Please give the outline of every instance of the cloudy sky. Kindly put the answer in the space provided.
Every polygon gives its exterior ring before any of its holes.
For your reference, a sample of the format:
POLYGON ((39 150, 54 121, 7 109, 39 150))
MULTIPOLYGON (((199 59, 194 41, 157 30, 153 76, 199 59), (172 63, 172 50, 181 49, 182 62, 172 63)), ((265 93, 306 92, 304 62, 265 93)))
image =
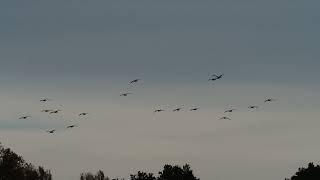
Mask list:
POLYGON ((51 169, 55 180, 77 180, 81 172, 103 170, 110 177, 128 177, 139 170, 157 173, 164 164, 190 164, 196 175, 203 180, 257 180, 283 179, 292 175, 300 167, 311 161, 319 163, 320 144, 318 140, 319 135, 320 83, 320 53, 319 48, 320 14, 318 1, 279 1, 275 0, 263 1, 240 0, 217 1, 136 1, 78 0, 32 1, 3 0, 0 4, 0 142, 20 154, 28 161, 51 169), (178 113, 166 112, 153 115, 153 110, 159 108, 169 110, 180 106, 184 110, 178 113), (236 108, 236 112, 229 115, 232 121, 219 121, 225 109, 236 108), (224 79, 211 83, 207 80, 214 73, 225 73, 224 79), (39 112, 45 108, 63 109, 60 114, 50 115, 39 112), (79 128, 65 132, 64 126, 77 123, 79 128), (141 82, 132 87, 127 83, 136 78, 142 78, 141 82), (275 102, 268 104, 262 103, 268 97, 277 98, 275 102), (39 103, 40 98, 53 98, 49 103, 39 103), (247 110, 248 105, 260 105, 258 110, 247 110), (79 112, 89 112, 88 117, 78 118, 79 112), (32 115, 31 119, 21 120, 17 118, 23 115, 32 115), (57 133, 52 135, 44 132, 49 129, 57 129, 57 133), (128 91, 134 94, 120 98, 119 94, 128 91), (198 112, 188 112, 192 107, 200 107, 198 112))

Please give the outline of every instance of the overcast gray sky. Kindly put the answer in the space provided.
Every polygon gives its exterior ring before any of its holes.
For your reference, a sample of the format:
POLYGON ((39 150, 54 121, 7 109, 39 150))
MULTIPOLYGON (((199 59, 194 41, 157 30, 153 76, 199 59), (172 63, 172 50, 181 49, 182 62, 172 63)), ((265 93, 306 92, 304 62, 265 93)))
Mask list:
POLYGON ((320 121, 319 48, 320 14, 318 1, 279 1, 275 0, 263 1, 236 0, 220 1, 110 1, 104 0, 82 1, 29 1, 3 0, 0 4, 0 114, 0 141, 33 163, 51 169, 55 180, 77 180, 81 172, 102 169, 110 177, 126 177, 140 169, 156 173, 166 164, 179 164, 190 163, 197 176, 204 180, 257 180, 283 179, 292 175, 300 167, 311 161, 320 162, 319 156, 320 146, 318 142, 320 121), (178 113, 166 112, 153 116, 152 111, 158 107, 168 110, 182 106, 184 111, 178 113), (218 121, 225 110, 232 107, 238 110, 230 115, 233 121, 218 121), (39 111, 44 108, 55 108, 64 110, 59 114, 51 117, 39 111), (211 83, 207 81, 212 73, 225 73, 224 79, 211 83), (136 77, 143 80, 129 89, 128 82, 136 77), (79 128, 64 132, 65 125, 77 123, 79 128), (276 102, 266 105, 262 102, 269 97, 277 98, 276 102), (129 90, 134 94, 126 98, 118 95, 129 90), (260 105, 257 111, 247 110, 248 105, 260 105), (45 130, 57 128, 57 133, 52 135, 46 134, 45 130), (81 112, 89 112, 89 117, 80 118, 76 115, 81 112), (40 99, 46 97, 54 99, 47 103, 39 103, 40 99), (20 115, 32 115, 32 119, 18 120, 20 115), (200 107, 198 112, 188 112, 191 107, 200 107))

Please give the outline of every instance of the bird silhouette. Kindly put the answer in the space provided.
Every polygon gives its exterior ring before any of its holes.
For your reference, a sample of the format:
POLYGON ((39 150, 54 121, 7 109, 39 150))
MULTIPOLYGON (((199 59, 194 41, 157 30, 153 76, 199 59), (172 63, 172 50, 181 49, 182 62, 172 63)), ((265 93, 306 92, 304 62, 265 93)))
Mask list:
POLYGON ((200 108, 193 108, 191 109, 189 110, 191 111, 196 111, 200 108))
POLYGON ((57 130, 54 129, 52 130, 45 131, 51 134, 55 132, 57 130))
POLYGON ((142 79, 135 79, 131 81, 130 80, 130 84, 136 83, 142 79))
POLYGON ((212 78, 208 79, 208 81, 216 81, 218 79, 216 78, 212 78))
POLYGON ((51 114, 56 114, 62 110, 54 110, 49 113, 51 114))
POLYGON ((66 127, 66 129, 70 129, 75 127, 79 127, 76 125, 70 125, 66 127))
POLYGON ((225 117, 221 117, 220 120, 232 120, 228 117, 224 116, 225 117))
POLYGON ((165 111, 166 110, 158 109, 154 111, 154 113, 161 112, 165 111))
POLYGON ((220 79, 225 75, 223 74, 219 75, 213 74, 212 76, 216 78, 216 80, 220 79))
POLYGON ((177 112, 181 110, 181 108, 177 108, 173 110, 173 112, 177 112))
POLYGON ((256 106, 250 106, 247 108, 252 109, 256 109, 260 107, 256 106))
POLYGON ((51 101, 51 99, 44 98, 46 99, 41 99, 40 102, 44 102, 51 101))
POLYGON ((267 99, 263 102, 265 103, 275 101, 275 99, 270 98, 268 99, 267 99))
POLYGON ((54 111, 49 109, 43 109, 45 110, 41 110, 41 112, 49 112, 54 111))
POLYGON ((32 117, 30 116, 23 116, 18 119, 26 119, 32 117))
POLYGON ((229 109, 231 110, 226 110, 225 113, 227 113, 235 111, 237 109, 229 109))
POLYGON ((83 116, 88 115, 88 113, 80 113, 79 116, 83 116))
POLYGON ((131 93, 122 93, 124 94, 120 94, 120 96, 125 96, 123 97, 130 95, 128 94, 133 94, 131 93))

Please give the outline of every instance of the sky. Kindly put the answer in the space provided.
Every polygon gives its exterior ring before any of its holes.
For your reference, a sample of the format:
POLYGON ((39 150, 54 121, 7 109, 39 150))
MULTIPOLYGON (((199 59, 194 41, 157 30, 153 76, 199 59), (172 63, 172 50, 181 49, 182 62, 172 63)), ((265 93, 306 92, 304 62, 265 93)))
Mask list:
POLYGON ((0 142, 24 157, 29 162, 50 169, 55 180, 77 180, 81 172, 102 170, 110 177, 128 177, 139 170, 156 173, 166 164, 190 164, 196 176, 203 180, 221 179, 254 180, 282 179, 292 176, 297 169, 311 161, 320 163, 318 137, 320 99, 319 93, 320 41, 318 34, 320 27, 319 1, 278 1, 274 0, 264 1, 243 0, 211 1, 138 1, 74 0, 36 1, 2 0, 0 4, 0 114, 0 142), (228 108, 237 108, 235 112, 228 115, 232 121, 218 120, 228 108), (54 115, 39 112, 44 108, 62 109, 61 113, 54 115), (223 78, 214 82, 207 81, 211 74, 225 74, 223 78), (80 127, 66 131, 64 126, 76 123, 80 127), (136 78, 143 79, 133 87, 127 83, 136 78), (259 105, 259 110, 248 110, 248 105, 259 105), (276 98, 275 102, 264 104, 265 98, 276 98), (159 108, 168 111, 154 115, 153 111, 159 108), (175 114, 170 110, 182 106, 182 111, 175 114), (47 129, 57 129, 56 134, 46 134, 47 129), (30 119, 22 120, 17 118, 24 115, 32 115, 30 119), (51 98, 51 102, 43 103, 38 101, 43 98, 51 98), (87 117, 77 117, 80 112, 89 112, 87 117), (123 92, 133 92, 127 97, 119 97, 123 92), (195 113, 188 110, 194 107, 200 108, 195 113))

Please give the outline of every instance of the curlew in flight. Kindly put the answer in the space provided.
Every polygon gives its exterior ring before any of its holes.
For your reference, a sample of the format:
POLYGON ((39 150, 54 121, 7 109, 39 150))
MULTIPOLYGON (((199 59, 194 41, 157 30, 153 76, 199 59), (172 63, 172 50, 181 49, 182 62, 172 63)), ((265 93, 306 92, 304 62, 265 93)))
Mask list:
POLYGON ((124 96, 125 97, 133 93, 122 93, 124 94, 120 94, 120 96, 124 96))
POLYGON ((23 116, 18 119, 26 119, 32 117, 30 116, 23 116))
POLYGON ((181 110, 181 108, 177 108, 173 110, 173 112, 177 112, 181 110))
POLYGON ((51 134, 55 132, 57 130, 54 129, 52 130, 45 131, 51 134))
POLYGON ((40 111, 43 112, 50 112, 55 110, 45 109, 40 111))
POLYGON ((275 101, 275 99, 270 98, 268 99, 267 99, 263 102, 265 103, 275 101))
POLYGON ((208 81, 214 81, 218 79, 216 78, 212 78, 208 79, 208 81))
POLYGON ((75 127, 79 127, 76 125, 70 125, 66 127, 66 129, 70 129, 75 127))
POLYGON ((237 109, 229 109, 231 110, 227 110, 223 113, 229 113, 230 111, 230 113, 236 110, 237 109))
POLYGON ((213 74, 212 76, 216 78, 216 80, 220 79, 225 75, 223 74, 219 75, 213 74))
POLYGON ((62 110, 54 110, 49 113, 51 114, 56 114, 62 110))
POLYGON ((51 101, 51 99, 44 98, 46 99, 41 99, 40 102, 44 102, 51 101))
POLYGON ((250 106, 247 108, 252 109, 256 109, 260 107, 256 106, 250 106))
POLYGON ((228 117, 224 116, 225 117, 221 117, 220 120, 232 120, 228 117))
POLYGON ((135 79, 131 81, 130 80, 130 84, 136 83, 142 79, 135 79))
POLYGON ((88 113, 80 113, 79 116, 83 116, 88 115, 88 113))
POLYGON ((154 113, 161 112, 165 111, 166 110, 158 109, 154 111, 154 113))

